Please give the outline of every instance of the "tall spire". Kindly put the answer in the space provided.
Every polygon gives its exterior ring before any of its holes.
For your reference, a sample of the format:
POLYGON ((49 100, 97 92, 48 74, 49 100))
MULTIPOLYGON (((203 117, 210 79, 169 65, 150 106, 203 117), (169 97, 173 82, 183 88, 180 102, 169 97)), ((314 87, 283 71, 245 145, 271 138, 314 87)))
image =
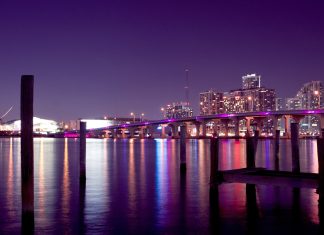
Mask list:
POLYGON ((187 67, 185 70, 186 76, 185 85, 184 90, 185 88, 185 101, 189 107, 189 70, 187 67))

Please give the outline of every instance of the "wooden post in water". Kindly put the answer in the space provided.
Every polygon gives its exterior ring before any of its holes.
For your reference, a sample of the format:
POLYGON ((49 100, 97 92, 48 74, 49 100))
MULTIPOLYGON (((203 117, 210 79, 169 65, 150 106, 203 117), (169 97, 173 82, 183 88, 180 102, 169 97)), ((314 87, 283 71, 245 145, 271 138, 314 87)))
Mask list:
POLYGON ((21 140, 21 186, 22 208, 22 234, 33 234, 34 230, 34 179, 33 156, 33 97, 34 79, 33 75, 23 75, 21 78, 21 140))
POLYGON ((80 122, 80 176, 79 174, 80 179, 80 183, 85 183, 86 179, 86 122, 80 122))
POLYGON ((280 140, 280 130, 276 130, 275 135, 275 143, 274 150, 275 166, 275 170, 279 170, 279 156, 280 140))
POLYGON ((217 183, 220 179, 217 177, 219 176, 218 167, 219 148, 219 139, 217 138, 211 138, 210 141, 210 184, 212 188, 215 185, 217 185, 217 183))
POLYGON ((255 158, 257 147, 258 141, 259 131, 256 130, 254 136, 252 137, 248 136, 246 139, 246 164, 247 168, 255 168, 255 158))
POLYGON ((180 171, 182 172, 186 172, 186 128, 183 124, 181 127, 180 125, 180 171))
POLYGON ((292 172, 296 173, 300 173, 300 169, 299 154, 299 130, 298 123, 291 123, 291 141, 292 159, 292 172))
POLYGON ((322 138, 318 138, 317 141, 318 160, 318 164, 319 170, 318 168, 319 176, 319 187, 318 191, 319 195, 319 212, 320 226, 323 231, 324 231, 324 136, 323 134, 322 138))

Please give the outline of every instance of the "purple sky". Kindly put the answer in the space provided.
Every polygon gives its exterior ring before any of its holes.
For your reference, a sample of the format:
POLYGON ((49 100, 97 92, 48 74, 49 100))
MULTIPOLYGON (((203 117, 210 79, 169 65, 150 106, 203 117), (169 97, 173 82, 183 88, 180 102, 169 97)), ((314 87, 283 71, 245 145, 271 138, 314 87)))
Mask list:
POLYGON ((190 99, 197 113, 199 92, 212 88, 223 91, 241 87, 241 76, 248 73, 261 73, 263 86, 277 89, 278 96, 294 96, 303 83, 313 80, 324 80, 324 0, 300 0, 296 1, 274 0, 237 1, 231 0, 216 1, 136 0, 110 0, 46 1, 42 0, 30 1, 0 0, 0 75, 1 81, 0 104, 0 112, 5 112, 10 106, 15 105, 14 109, 5 119, 19 118, 20 75, 25 74, 35 74, 35 116, 59 120, 67 120, 82 117, 98 117, 106 114, 110 116, 129 116, 129 112, 144 113, 146 117, 153 119, 161 118, 160 107, 170 102, 184 100, 185 67, 189 68, 190 99))

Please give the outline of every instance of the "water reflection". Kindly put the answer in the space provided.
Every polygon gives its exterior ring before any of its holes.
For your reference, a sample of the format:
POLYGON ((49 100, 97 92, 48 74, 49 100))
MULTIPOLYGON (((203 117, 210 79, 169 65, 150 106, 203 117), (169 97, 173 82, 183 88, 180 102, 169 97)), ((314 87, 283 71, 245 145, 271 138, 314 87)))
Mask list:
MULTIPOLYGON (((78 141, 73 139, 35 139, 35 209, 36 229, 37 233, 62 234, 181 234, 189 233, 198 234, 288 234, 292 231, 303 232, 309 234, 318 234, 321 214, 318 205, 319 195, 315 193, 315 189, 301 189, 296 191, 291 188, 238 184, 221 184, 212 191, 209 186, 210 163, 209 140, 187 140, 187 174, 180 174, 179 140, 103 140, 87 139, 87 181, 85 186, 79 185, 78 170, 78 141)), ((20 224, 20 166, 19 139, 10 139, 2 138, 0 142, 0 218, 0 234, 19 234, 20 224)), ((222 140, 220 148, 220 169, 227 169, 245 167, 245 140, 222 140)), ((301 147, 301 159, 305 164, 304 171, 313 172, 317 170, 316 142, 308 139, 301 147)), ((271 143, 261 140, 258 149, 261 157, 257 160, 259 166, 274 168, 271 143)), ((289 170, 290 149, 285 144, 287 140, 282 140, 280 151, 280 168, 289 170)))

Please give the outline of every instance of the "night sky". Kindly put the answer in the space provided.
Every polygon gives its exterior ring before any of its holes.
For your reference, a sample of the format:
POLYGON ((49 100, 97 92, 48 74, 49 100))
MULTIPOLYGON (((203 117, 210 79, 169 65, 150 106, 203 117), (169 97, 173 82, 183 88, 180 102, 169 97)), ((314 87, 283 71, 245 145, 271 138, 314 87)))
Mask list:
POLYGON ((161 119, 160 107, 170 102, 184 100, 185 68, 189 68, 190 100, 198 114, 199 93, 213 87, 221 92, 241 87, 241 76, 250 73, 257 73, 262 75, 262 84, 267 87, 276 89, 278 96, 285 97, 294 96, 303 83, 313 80, 324 80, 324 0, 296 0, 292 1, 278 0, 238 1, 228 0, 220 1, 132 0, 101 0, 74 1, 64 0, 30 1, 0 0, 0 113, 4 112, 14 104, 14 109, 4 120, 19 118, 20 78, 21 74, 35 74, 35 116, 57 120, 68 120, 82 117, 119 116, 129 116, 130 112, 143 113, 149 119, 161 119))

